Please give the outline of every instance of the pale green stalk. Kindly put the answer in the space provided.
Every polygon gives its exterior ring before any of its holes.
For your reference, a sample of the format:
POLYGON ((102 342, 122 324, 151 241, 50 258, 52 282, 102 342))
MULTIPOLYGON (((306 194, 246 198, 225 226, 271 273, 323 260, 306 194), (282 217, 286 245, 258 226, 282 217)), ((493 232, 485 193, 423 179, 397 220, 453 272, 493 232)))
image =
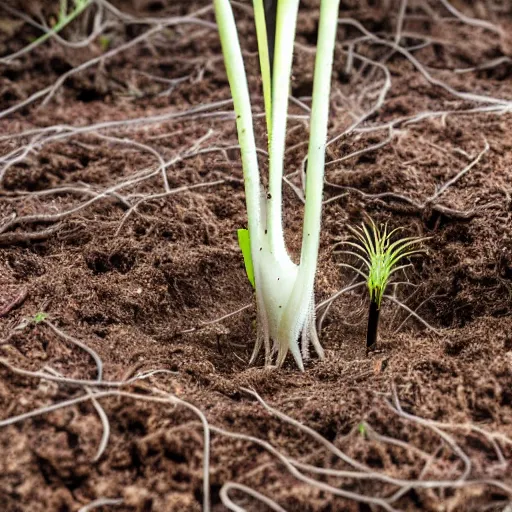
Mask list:
POLYGON ((292 65, 296 23, 299 0, 279 0, 277 12, 274 65, 272 76, 272 137, 270 145, 271 149, 269 157, 269 192, 267 206, 267 226, 270 245, 270 249, 276 258, 289 258, 284 241, 282 217, 282 182, 286 131, 288 102, 292 65))
MULTIPOLYGON (((264 333, 255 346, 251 361, 255 360, 263 341, 269 344, 268 336, 272 339, 279 354, 287 351, 288 340, 279 336, 279 330, 283 316, 297 277, 298 267, 291 259, 286 249, 283 230, 282 215, 282 184, 287 115, 296 23, 299 0, 280 0, 277 7, 275 44, 273 58, 271 115, 271 138, 269 146, 269 187, 266 202, 266 224, 257 265, 260 269, 260 290, 257 286, 256 292, 261 294, 261 299, 267 318, 268 333, 264 333)), ((272 354, 266 353, 266 359, 270 360, 272 354)), ((298 360, 299 366, 302 370, 302 361, 298 360)), ((262 42, 267 46, 267 39, 262 42)))
POLYGON ((235 21, 229 0, 214 0, 214 6, 226 69, 234 104, 239 144, 241 151, 249 231, 255 284, 258 315, 258 333, 253 355, 253 360, 259 351, 261 344, 265 343, 265 365, 270 364, 270 343, 269 322, 264 297, 264 292, 261 280, 260 250, 262 242, 262 218, 264 214, 260 207, 261 202, 260 180, 254 132, 251 106, 247 80, 235 21))
POLYGON ((253 0, 256 29, 258 45, 258 49, 263 89, 265 111, 266 117, 268 142, 269 148, 272 135, 272 83, 267 33, 263 0, 253 0))
MULTIPOLYGON (((236 122, 242 160, 249 230, 251 239, 251 250, 253 262, 257 262, 257 254, 260 244, 260 228, 261 224, 260 199, 260 180, 250 99, 243 59, 234 17, 229 0, 214 0, 215 11, 228 79, 230 83, 236 117, 236 122)), ((255 280, 257 284, 256 271, 255 267, 255 280)))
POLYGON ((312 287, 317 264, 321 226, 321 222, 325 157, 330 101, 331 78, 338 17, 339 0, 321 0, 321 7, 319 33, 315 65, 312 105, 310 124, 310 134, 306 180, 306 199, 304 217, 300 270, 300 274, 307 276, 308 282, 312 287))

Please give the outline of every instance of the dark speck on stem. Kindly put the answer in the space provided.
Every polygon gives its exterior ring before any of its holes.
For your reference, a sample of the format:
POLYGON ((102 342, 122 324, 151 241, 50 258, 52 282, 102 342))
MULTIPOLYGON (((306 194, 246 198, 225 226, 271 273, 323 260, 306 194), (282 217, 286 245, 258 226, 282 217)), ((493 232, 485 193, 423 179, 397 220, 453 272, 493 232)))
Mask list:
POLYGON ((272 197, 270 193, 267 194, 267 199, 271 199, 271 197, 272 197))
POLYGON ((265 234, 266 235, 268 231, 266 228, 264 232, 265 234))

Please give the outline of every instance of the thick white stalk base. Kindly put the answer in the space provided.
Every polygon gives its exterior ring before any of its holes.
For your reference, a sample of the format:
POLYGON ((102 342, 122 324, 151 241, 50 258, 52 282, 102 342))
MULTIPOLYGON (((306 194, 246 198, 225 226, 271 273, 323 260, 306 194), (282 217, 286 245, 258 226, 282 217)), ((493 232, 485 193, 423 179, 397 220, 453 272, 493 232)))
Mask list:
POLYGON ((276 353, 277 367, 282 365, 288 352, 291 352, 299 368, 303 371, 304 367, 303 361, 309 359, 309 343, 312 342, 316 352, 321 359, 324 354, 316 330, 314 313, 315 309, 314 300, 312 296, 307 309, 303 311, 287 307, 291 300, 298 276, 299 268, 286 253, 276 258, 274 253, 266 246, 262 246, 258 253, 257 260, 254 264, 258 265, 258 280, 256 288, 258 311, 258 324, 263 327, 258 334, 258 338, 251 359, 251 364, 255 360, 263 345, 265 349, 265 365, 271 365, 276 353), (289 329, 283 330, 282 325, 295 325, 293 332, 289 329), (303 338, 299 348, 299 337, 303 338))

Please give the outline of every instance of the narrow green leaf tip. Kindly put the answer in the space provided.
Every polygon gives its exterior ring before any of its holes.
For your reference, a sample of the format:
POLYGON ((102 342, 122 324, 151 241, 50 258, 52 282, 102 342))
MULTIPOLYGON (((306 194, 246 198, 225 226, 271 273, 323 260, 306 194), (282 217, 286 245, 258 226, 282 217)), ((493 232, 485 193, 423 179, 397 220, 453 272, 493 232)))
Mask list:
POLYGON ((269 146, 272 136, 272 69, 271 64, 274 56, 269 53, 273 50, 274 42, 272 42, 272 48, 270 48, 265 13, 265 8, 263 0, 253 0, 256 30, 257 34, 258 49, 264 98, 264 102, 267 126, 267 133, 269 146))
POLYGON ((250 235, 248 229, 238 229, 237 232, 239 245, 242 252, 243 257, 247 276, 253 288, 255 288, 255 282, 253 265, 251 253, 250 235))
POLYGON ((356 238, 355 242, 348 241, 344 243, 361 252, 347 251, 343 252, 355 256, 366 266, 368 273, 363 273, 366 278, 371 300, 375 302, 379 309, 386 289, 392 274, 408 265, 397 266, 400 260, 426 251, 420 245, 427 238, 417 237, 405 237, 392 241, 393 236, 403 228, 399 228, 389 231, 387 224, 378 226, 369 218, 369 224, 362 223, 361 226, 347 226, 356 238))

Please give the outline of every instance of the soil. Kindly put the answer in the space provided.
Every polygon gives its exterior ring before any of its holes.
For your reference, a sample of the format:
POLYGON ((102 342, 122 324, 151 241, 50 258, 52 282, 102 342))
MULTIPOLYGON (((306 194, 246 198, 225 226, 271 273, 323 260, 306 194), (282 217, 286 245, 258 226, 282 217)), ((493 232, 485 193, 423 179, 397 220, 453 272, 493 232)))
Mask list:
MULTIPOLYGON (((404 228, 406 235, 425 236, 427 253, 416 259, 392 292, 433 328, 434 332, 388 299, 383 303, 377 350, 365 354, 365 333, 368 302, 363 289, 336 299, 325 318, 321 334, 326 360, 311 360, 302 374, 289 359, 283 369, 248 366, 254 339, 255 308, 248 308, 218 323, 203 325, 253 302, 235 232, 246 224, 242 171, 237 149, 201 154, 175 163, 166 170, 170 188, 223 180, 218 184, 148 200, 126 219, 127 206, 111 194, 57 222, 26 223, 0 233, 0 359, 32 372, 48 366, 70 378, 95 379, 95 365, 89 355, 53 331, 51 324, 96 350, 104 363, 104 379, 122 381, 145 369, 173 370, 125 388, 146 395, 154 386, 198 406, 212 425, 265 439, 285 454, 317 466, 349 469, 309 436, 270 413, 242 388, 253 388, 272 406, 314 429, 342 451, 378 471, 403 479, 456 480, 465 469, 452 446, 434 429, 398 415, 389 405, 394 389, 405 412, 419 417, 460 426, 471 424, 512 439, 512 113, 461 113, 475 106, 430 83, 401 55, 365 42, 357 51, 387 64, 393 84, 384 103, 364 126, 380 124, 425 111, 459 111, 410 123, 398 123, 390 143, 326 167, 325 199, 343 195, 325 205, 316 291, 318 304, 351 282, 357 275, 338 264, 348 260, 336 252, 336 243, 349 238, 348 225, 370 218, 404 228), (421 205, 483 151, 489 145, 479 161, 432 204, 421 205), (407 444, 391 445, 371 436, 369 429, 407 444), (428 465, 418 452, 432 454, 428 465)), ((197 417, 183 407, 117 397, 100 399, 111 425, 109 444, 99 461, 93 462, 103 430, 95 406, 89 401, 0 428, 0 511, 76 511, 99 497, 121 499, 123 503, 94 509, 126 511, 198 511, 202 509, 203 437, 197 417)), ((231 98, 215 29, 183 23, 67 80, 46 106, 35 103, 0 119, 2 136, 54 125, 82 125, 186 111, 197 105, 231 98), (172 85, 155 79, 186 77, 172 85)), ((40 194, 49 188, 88 185, 93 192, 102 190, 156 164, 155 156, 144 149, 84 134, 38 146, 5 172, 0 190, 0 226, 15 215, 52 214, 82 204, 88 197, 72 192, 40 194)), ((502 27, 503 35, 459 22, 438 3, 409 2, 402 45, 418 44, 417 33, 432 40, 413 54, 430 72, 456 89, 512 100, 512 61, 464 74, 453 71, 512 55, 512 7, 510 2, 453 2, 465 15, 488 20, 502 27)), ((210 474, 212 511, 223 511, 219 490, 231 480, 253 487, 291 512, 367 511, 381 508, 342 498, 297 480, 260 446, 212 433, 210 474)), ((1 64, 0 109, 7 109, 54 82, 60 75, 105 51, 98 38, 79 50, 66 48, 52 40, 10 64, 1 64)), ((152 146, 168 160, 185 151, 206 135, 203 147, 237 144, 233 116, 195 116, 115 128, 102 133, 152 146)), ((484 482, 474 486, 407 490, 394 505, 399 510, 455 511, 504 510, 512 498, 505 489, 484 482)), ((346 54, 337 49, 329 134, 340 134, 353 121, 348 109, 362 114, 378 97, 362 88, 382 82, 382 73, 355 60, 355 68, 346 73, 346 54)), ((2 363, 0 370, 0 408, 3 419, 84 394, 83 389, 16 374, 2 363)), ((512 486, 512 444, 498 440, 504 461, 500 461, 493 443, 473 429, 446 429, 471 460, 467 480, 492 479, 512 486)), ((343 17, 353 17, 378 36, 393 38, 399 2, 342 2, 343 17)), ((115 4, 134 16, 168 17, 192 13, 209 2, 164 1, 115 4)), ((297 172, 305 155, 308 128, 299 105, 291 106, 286 171, 297 172)), ((2 56, 20 50, 39 32, 0 8, 2 56)), ((248 11, 237 8, 256 110, 261 110, 255 39, 248 11)), ((348 134, 327 148, 328 162, 386 140, 388 130, 348 134)), ((302 205, 292 189, 285 184, 285 223, 290 253, 297 259, 300 244, 302 205)), ((318 476, 321 481, 368 496, 389 497, 398 488, 376 481, 318 476)), ((292 90, 294 97, 311 96, 313 55, 298 48, 292 90)), ((302 5, 297 36, 300 43, 311 46, 316 38, 317 3, 309 0, 302 5)), ((149 25, 126 24, 107 32, 111 49, 139 36, 149 25)), ((125 194, 156 194, 163 191, 160 175, 123 190, 125 194)), ((245 511, 271 510, 260 502, 235 490, 230 495, 245 511)), ((29 140, 0 138, 2 156, 29 140)), ((341 26, 339 41, 359 36, 358 29, 341 26)), ((32 3, 32 11, 51 16, 51 3, 32 3)), ((80 34, 84 24, 77 22, 62 34, 70 39, 80 34)), ((260 148, 265 146, 262 117, 256 121, 260 148)), ((201 18, 214 21, 211 11, 201 18)))

